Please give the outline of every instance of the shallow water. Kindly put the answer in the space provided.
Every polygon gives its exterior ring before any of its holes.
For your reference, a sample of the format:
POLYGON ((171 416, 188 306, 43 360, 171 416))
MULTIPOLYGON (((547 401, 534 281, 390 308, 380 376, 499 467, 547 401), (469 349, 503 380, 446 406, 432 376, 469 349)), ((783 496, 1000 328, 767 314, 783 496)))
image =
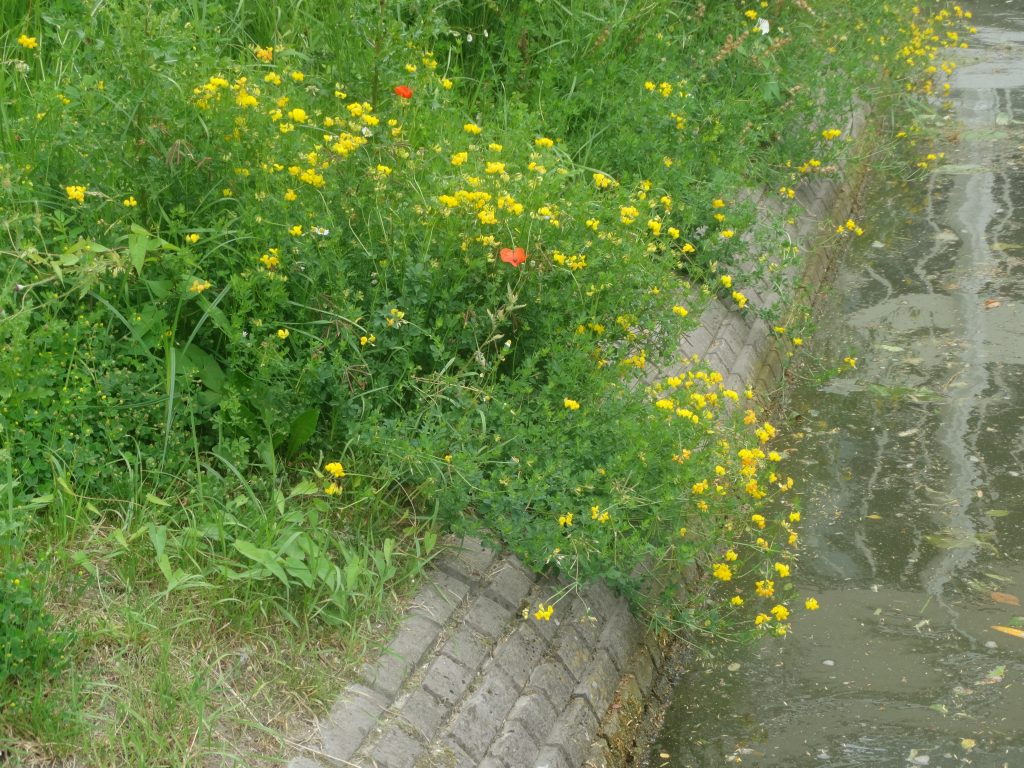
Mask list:
POLYGON ((802 553, 796 581, 801 594, 818 596, 822 607, 816 613, 799 612, 792 637, 723 656, 684 675, 650 759, 653 766, 714 768, 734 764, 769 767, 1024 766, 1024 640, 991 628, 1024 624, 1024 513, 1024 56, 1024 1, 983 0, 971 4, 978 33, 960 57, 953 81, 951 131, 959 136, 945 145, 946 163, 924 179, 878 190, 865 208, 866 234, 845 258, 820 318, 815 353, 837 361, 848 353, 858 357, 857 369, 822 385, 797 386, 791 400, 794 463, 787 468, 802 483, 802 553))

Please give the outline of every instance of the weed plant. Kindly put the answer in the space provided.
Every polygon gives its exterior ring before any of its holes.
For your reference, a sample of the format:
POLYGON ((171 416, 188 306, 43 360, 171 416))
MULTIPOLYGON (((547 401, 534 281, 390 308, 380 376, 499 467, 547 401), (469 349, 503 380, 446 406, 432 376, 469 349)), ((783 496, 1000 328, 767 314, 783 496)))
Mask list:
MULTIPOLYGON (((854 101, 904 87, 930 94, 939 90, 938 49, 959 44, 970 14, 933 3, 768 0, 756 4, 604 0, 465 2, 154 0, 5 2, 0 75, 0 455, 4 458, 2 552, 24 552, 25 567, 0 563, 4 577, 22 581, 4 595, 21 661, 0 668, 14 693, 0 696, 0 750, 36 757, 75 750, 88 765, 191 764, 242 758, 223 750, 265 751, 282 720, 260 678, 323 702, 328 694, 311 688, 310 658, 329 631, 337 667, 359 652, 448 531, 473 532, 511 549, 534 569, 556 568, 574 585, 601 577, 622 591, 659 627, 735 637, 788 633, 798 513, 764 506, 793 487, 770 444, 776 430, 757 413, 753 392, 727 390, 719 373, 673 352, 710 296, 754 312, 742 290, 793 257, 777 218, 760 212, 743 190, 766 188, 788 205, 802 180, 834 171, 848 140, 842 129, 854 101), (683 598, 675 575, 696 564, 709 574, 683 598), (75 728, 54 727, 54 712, 72 704, 88 715, 75 728), (65 655, 78 660, 74 683, 46 677, 65 655), (22 575, 48 554, 48 581, 22 575)), ((551 619, 559 594, 532 611, 535 620, 551 619)))

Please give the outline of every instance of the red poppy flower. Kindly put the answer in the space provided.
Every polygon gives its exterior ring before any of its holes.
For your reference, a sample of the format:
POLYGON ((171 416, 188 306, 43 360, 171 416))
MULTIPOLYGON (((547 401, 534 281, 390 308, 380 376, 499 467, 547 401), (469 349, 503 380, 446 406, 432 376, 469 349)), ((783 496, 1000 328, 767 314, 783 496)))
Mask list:
POLYGON ((394 88, 394 92, 400 97, 404 99, 408 99, 412 97, 413 93, 412 89, 405 85, 399 85, 394 88))
POLYGON ((502 261, 507 263, 514 267, 520 266, 527 258, 525 250, 521 247, 517 247, 513 250, 508 248, 501 249, 499 256, 502 261))

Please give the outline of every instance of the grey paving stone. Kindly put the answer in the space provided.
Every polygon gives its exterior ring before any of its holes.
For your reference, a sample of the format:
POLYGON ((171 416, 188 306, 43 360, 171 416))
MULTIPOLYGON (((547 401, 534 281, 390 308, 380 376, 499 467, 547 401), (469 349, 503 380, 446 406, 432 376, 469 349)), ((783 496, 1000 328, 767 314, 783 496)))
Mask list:
POLYGON ((466 624, 487 637, 496 638, 502 634, 509 623, 517 615, 510 609, 496 602, 485 595, 480 595, 473 599, 465 619, 466 624))
POLYGON ((577 685, 573 692, 573 696, 587 701, 598 719, 604 716, 614 697, 620 678, 619 673, 612 658, 606 650, 600 650, 589 666, 583 678, 577 685))
POLYGON ((410 607, 410 613, 421 615, 441 626, 446 625, 452 614, 468 595, 470 588, 467 584, 443 572, 433 571, 426 577, 410 607))
POLYGON ((444 762, 440 762, 438 766, 444 766, 444 768, 478 768, 478 759, 473 757, 469 754, 455 741, 450 737, 444 741, 442 748, 442 753, 444 758, 444 762))
POLYGON ((549 642, 535 632, 530 623, 521 622, 510 635, 499 643, 494 652, 495 663, 513 680, 518 688, 522 688, 526 683, 532 671, 542 658, 549 646, 549 642))
POLYGON ((617 610, 618 604, 624 600, 603 582, 595 582, 586 586, 582 593, 583 601, 591 614, 602 620, 617 610))
POLYGON ((561 750, 568 759, 571 766, 579 766, 583 763, 597 729, 598 721, 587 702, 579 698, 573 699, 554 725, 545 746, 552 746, 561 750))
POLYGON ((306 756, 302 756, 291 759, 288 763, 288 768, 324 768, 323 764, 306 756))
POLYGON ((429 665, 422 683, 422 688, 430 693, 446 706, 454 705, 463 695, 467 689, 473 677, 473 672, 447 656, 441 655, 433 659, 429 665))
POLYGON ((569 631, 560 635, 556 647, 555 654, 574 681, 578 682, 585 673, 587 667, 593 656, 593 652, 576 633, 571 627, 566 627, 569 631))
POLYGON ((599 640, 599 648, 607 651, 611 656, 616 668, 620 671, 625 671, 626 662, 642 639, 642 632, 638 624, 627 607, 623 604, 618 611, 607 619, 599 640))
POLYGON ((348 687, 335 703, 329 713, 320 723, 320 735, 324 753, 337 760, 348 760, 354 754, 368 734, 376 725, 381 714, 388 705, 389 700, 377 692, 358 684, 353 684, 348 687))
POLYGON ((523 724, 517 721, 508 723, 492 744, 488 752, 488 758, 496 759, 504 768, 516 768, 529 765, 538 752, 538 744, 523 724))
POLYGON ((384 730, 375 746, 370 753, 371 764, 378 768, 412 768, 425 750, 425 746, 396 725, 391 725, 384 730))
POLYGON ((655 668, 648 649, 645 644, 640 646, 631 661, 630 667, 641 691, 645 697, 650 690, 655 678, 655 668))
POLYGON ((688 356, 695 354, 703 356, 707 350, 713 338, 710 331, 702 324, 702 325, 688 333, 681 343, 680 348, 684 355, 688 356))
POLYGON ((477 670, 488 655, 493 643, 484 639, 475 631, 463 623, 452 635, 441 648, 441 652, 471 671, 477 670))
POLYGON ((588 599, 586 594, 584 597, 574 600, 555 642, 561 642, 561 636, 570 633, 575 633, 578 639, 588 648, 592 649, 597 646, 605 619, 605 615, 612 609, 617 599, 613 595, 608 602, 588 599))
POLYGON ((572 765, 564 754, 556 747, 547 746, 543 748, 533 762, 534 768, 579 768, 579 765, 572 765))
POLYGON ((562 707, 561 705, 557 711, 545 694, 539 690, 534 689, 524 693, 515 703, 507 718, 508 722, 521 722, 539 745, 543 742, 562 707))
POLYGON ((378 660, 363 667, 361 677, 365 683, 386 696, 393 698, 412 669, 422 661, 427 652, 435 646, 440 632, 440 627, 434 622, 421 615, 414 614, 408 616, 403 620, 395 637, 378 660))
POLYGON ((434 563, 437 568, 469 584, 474 584, 483 580, 488 573, 498 555, 495 551, 483 546, 479 539, 472 537, 467 537, 460 539, 456 537, 447 537, 444 543, 447 550, 438 557, 434 563))
POLYGON ((484 592, 487 596, 500 603, 512 611, 518 612, 524 599, 529 592, 533 584, 533 577, 523 567, 516 558, 509 556, 501 561, 492 574, 491 581, 484 592))
POLYGON ((557 712, 561 711, 568 702, 576 681, 559 659, 552 659, 544 662, 533 671, 525 690, 526 694, 535 691, 542 693, 557 712))
POLYGON ((448 709, 432 695, 421 688, 411 693, 398 712, 401 719, 416 730, 425 740, 429 741, 435 736, 448 713, 448 709))
POLYGON ((491 667, 482 681, 480 686, 467 697, 449 728, 449 733, 467 753, 477 761, 482 758, 501 727, 507 715, 518 696, 519 691, 513 680, 499 669, 491 667))

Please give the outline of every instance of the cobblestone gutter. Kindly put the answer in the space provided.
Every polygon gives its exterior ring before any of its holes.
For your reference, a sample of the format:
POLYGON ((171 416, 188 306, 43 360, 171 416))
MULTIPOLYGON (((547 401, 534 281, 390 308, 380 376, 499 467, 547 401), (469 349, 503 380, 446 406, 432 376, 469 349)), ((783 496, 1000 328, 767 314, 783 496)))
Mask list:
MULTIPOLYGON (((668 659, 664 644, 640 627, 625 602, 602 585, 590 585, 580 595, 562 600, 555 618, 548 622, 523 620, 522 609, 546 599, 559 587, 556 579, 532 575, 515 558, 490 551, 473 539, 451 540, 430 571, 392 641, 377 660, 364 666, 357 682, 348 685, 320 725, 315 739, 288 768, 327 768, 332 765, 377 768, 591 768, 626 764, 641 726, 661 711, 670 692, 657 685, 668 659)), ((785 352, 776 345, 767 323, 714 300, 701 316, 701 326, 681 341, 681 355, 699 355, 723 375, 728 386, 740 391, 749 383, 775 385, 780 381, 785 352)), ((796 196, 804 211, 790 231, 793 242, 805 247, 817 244, 802 272, 787 276, 786 284, 817 289, 832 255, 818 242, 834 220, 845 220, 851 203, 848 187, 824 178, 802 185, 796 196)), ((752 306, 769 306, 780 300, 797 301, 796 295, 782 299, 769 288, 744 288, 752 306)), ((858 134, 862 116, 848 128, 858 134)))

